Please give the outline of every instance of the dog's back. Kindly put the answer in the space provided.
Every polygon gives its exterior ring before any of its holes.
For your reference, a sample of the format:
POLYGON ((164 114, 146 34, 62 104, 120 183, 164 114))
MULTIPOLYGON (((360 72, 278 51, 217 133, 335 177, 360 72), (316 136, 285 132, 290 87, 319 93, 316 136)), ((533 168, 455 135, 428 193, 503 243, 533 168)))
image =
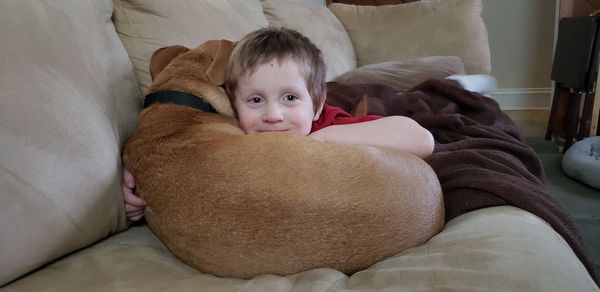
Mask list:
POLYGON ((213 114, 197 113, 185 108, 180 111, 163 106, 144 113, 138 129, 130 142, 136 153, 126 152, 126 159, 138 182, 138 192, 148 203, 146 218, 153 230, 175 255, 201 271, 221 276, 248 278, 264 273, 289 274, 317 267, 329 267, 348 273, 352 273, 403 250, 423 243, 443 227, 443 213, 441 191, 434 173, 425 162, 409 154, 373 148, 328 144, 305 137, 280 133, 245 135, 227 118, 213 114), (173 111, 178 114, 165 114, 160 111, 173 111))

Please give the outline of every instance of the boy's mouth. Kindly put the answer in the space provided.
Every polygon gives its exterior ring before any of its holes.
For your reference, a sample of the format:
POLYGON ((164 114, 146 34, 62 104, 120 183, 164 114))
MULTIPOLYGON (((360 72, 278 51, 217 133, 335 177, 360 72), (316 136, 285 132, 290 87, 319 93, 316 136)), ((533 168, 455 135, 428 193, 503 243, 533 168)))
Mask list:
POLYGON ((290 129, 278 129, 274 128, 276 129, 260 129, 256 131, 258 132, 287 132, 292 130, 290 129))

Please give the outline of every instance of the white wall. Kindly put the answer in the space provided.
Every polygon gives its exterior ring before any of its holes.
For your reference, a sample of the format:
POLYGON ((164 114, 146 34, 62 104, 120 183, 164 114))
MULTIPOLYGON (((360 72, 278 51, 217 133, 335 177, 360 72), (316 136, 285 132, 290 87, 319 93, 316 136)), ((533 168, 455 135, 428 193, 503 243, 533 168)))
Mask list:
POLYGON ((551 82, 550 78, 554 43, 555 21, 557 0, 482 0, 484 6, 483 15, 489 34, 492 68, 492 74, 498 79, 498 90, 491 96, 497 100, 503 109, 520 109, 549 108, 551 99, 551 82))

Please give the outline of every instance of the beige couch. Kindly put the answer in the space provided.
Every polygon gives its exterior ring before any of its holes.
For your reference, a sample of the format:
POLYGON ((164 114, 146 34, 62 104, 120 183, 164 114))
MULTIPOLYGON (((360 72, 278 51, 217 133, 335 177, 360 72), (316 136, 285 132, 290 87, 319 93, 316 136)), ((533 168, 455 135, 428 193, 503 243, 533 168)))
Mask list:
POLYGON ((224 38, 234 40, 255 29, 269 25, 284 25, 301 31, 321 47, 328 67, 328 79, 349 82, 360 80, 381 81, 402 90, 426 78, 442 78, 454 73, 490 73, 490 61, 486 30, 481 17, 481 0, 436 0, 386 7, 359 7, 334 4, 327 9, 320 0, 288 1, 229 0, 66 0, 38 1, 6 0, 0 3, 0 220, 0 283, 3 291, 373 291, 428 290, 599 291, 566 242, 545 222, 528 212, 507 206, 482 209, 465 214, 450 221, 442 232, 423 245, 406 251, 350 276, 324 267, 289 276, 263 275, 250 280, 220 278, 200 273, 174 258, 143 223, 127 227, 120 190, 120 150, 135 125, 143 91, 149 85, 148 60, 153 51, 159 47, 176 44, 193 47, 207 40, 224 38))

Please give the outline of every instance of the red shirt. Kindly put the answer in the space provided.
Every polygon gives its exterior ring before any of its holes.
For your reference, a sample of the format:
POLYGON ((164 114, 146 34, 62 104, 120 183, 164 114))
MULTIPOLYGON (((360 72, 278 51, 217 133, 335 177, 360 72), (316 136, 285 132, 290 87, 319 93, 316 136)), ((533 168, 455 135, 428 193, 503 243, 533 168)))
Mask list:
POLYGON ((311 133, 332 125, 338 125, 351 124, 369 121, 375 120, 381 118, 381 116, 374 115, 370 115, 359 117, 354 117, 342 109, 338 107, 327 105, 329 104, 324 104, 324 106, 320 116, 318 120, 312 123, 311 133))

